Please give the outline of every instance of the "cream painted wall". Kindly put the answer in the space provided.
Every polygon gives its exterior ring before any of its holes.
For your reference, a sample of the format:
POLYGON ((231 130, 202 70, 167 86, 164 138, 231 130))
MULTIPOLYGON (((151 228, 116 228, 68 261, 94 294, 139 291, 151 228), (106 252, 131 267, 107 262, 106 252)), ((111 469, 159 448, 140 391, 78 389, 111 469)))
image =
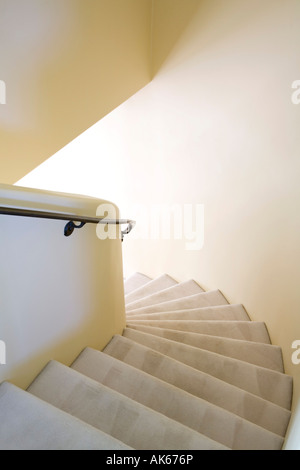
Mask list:
POLYGON ((243 303, 252 319, 266 322, 273 343, 282 346, 286 372, 293 375, 295 384, 292 420, 286 444, 287 449, 300 449, 300 366, 292 363, 292 342, 300 339, 300 292, 299 288, 300 270, 300 184, 299 134, 300 106, 292 103, 292 83, 299 78, 300 4, 298 0, 198 0, 155 0, 153 30, 153 69, 156 74, 152 82, 21 181, 25 185, 80 192, 93 195, 102 194, 118 203, 124 217, 136 218, 138 222, 136 229, 123 244, 125 274, 140 271, 154 277, 165 271, 179 280, 194 278, 206 289, 221 289, 230 302, 243 303), (204 244, 201 250, 187 250, 186 240, 135 239, 143 227, 145 212, 151 220, 151 208, 174 204, 204 204, 204 244))
POLYGON ((6 84, 6 105, 0 105, 0 183, 14 183, 73 139, 149 82, 150 78, 150 31, 152 6, 149 0, 0 0, 0 80, 6 84))
MULTIPOLYGON (((96 234, 97 226, 88 224, 68 237, 63 236, 66 222, 58 220, 50 220, 0 215, 0 340, 4 342, 6 349, 6 364, 0 364, 0 383, 5 380, 26 389, 49 361, 53 359, 69 366, 86 346, 102 350, 115 334, 122 334, 125 323, 121 243, 120 239, 110 240, 100 240, 96 234)), ((0 184, 0 204, 6 207, 26 208, 45 211, 54 211, 95 217, 98 206, 106 201, 69 195, 28 190, 0 184)))

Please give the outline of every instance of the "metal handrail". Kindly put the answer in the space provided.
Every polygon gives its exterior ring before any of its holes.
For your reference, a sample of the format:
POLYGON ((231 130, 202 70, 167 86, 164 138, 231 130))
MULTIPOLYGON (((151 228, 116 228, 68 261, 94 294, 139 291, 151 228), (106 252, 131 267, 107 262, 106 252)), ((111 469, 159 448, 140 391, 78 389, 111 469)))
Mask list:
POLYGON ((12 208, 3 206, 0 206, 0 215, 7 215, 27 217, 36 218, 51 219, 60 220, 66 220, 69 222, 65 225, 64 232, 64 236, 69 236, 73 233, 74 229, 78 229, 82 227, 87 223, 98 224, 98 223, 102 224, 127 225, 125 229, 121 231, 121 238, 122 242, 125 234, 129 234, 134 227, 136 223, 135 221, 128 219, 110 219, 103 217, 99 217, 81 216, 72 214, 56 212, 49 212, 37 210, 16 208, 12 208), (75 222, 79 222, 80 224, 76 226, 75 222))

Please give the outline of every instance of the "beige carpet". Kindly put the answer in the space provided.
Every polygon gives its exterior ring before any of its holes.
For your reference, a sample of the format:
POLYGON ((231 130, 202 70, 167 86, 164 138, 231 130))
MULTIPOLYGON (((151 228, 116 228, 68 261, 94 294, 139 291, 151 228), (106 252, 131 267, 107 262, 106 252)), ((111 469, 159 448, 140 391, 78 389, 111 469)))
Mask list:
POLYGON ((262 322, 251 321, 251 315, 242 304, 230 304, 220 290, 205 291, 195 280, 179 281, 166 274, 153 279, 143 273, 135 273, 124 281, 127 324, 122 336, 115 335, 101 352, 87 346, 69 367, 54 360, 49 362, 25 392, 7 382, 0 384, 0 449, 29 449, 184 450, 278 450, 282 448, 290 419, 293 383, 292 378, 285 373, 281 347, 272 344, 266 325, 262 322))

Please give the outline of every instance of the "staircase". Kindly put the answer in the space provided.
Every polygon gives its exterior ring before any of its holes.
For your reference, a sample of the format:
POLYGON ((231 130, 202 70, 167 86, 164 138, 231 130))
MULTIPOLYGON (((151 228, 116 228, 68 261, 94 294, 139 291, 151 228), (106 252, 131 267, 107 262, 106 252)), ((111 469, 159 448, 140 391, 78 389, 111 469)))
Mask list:
POLYGON ((195 281, 178 282, 165 274, 153 280, 137 272, 124 282, 127 323, 122 336, 115 335, 102 352, 86 347, 69 368, 54 360, 48 363, 26 391, 4 381, 0 386, 0 449, 46 449, 165 450, 169 449, 184 450, 277 450, 282 449, 290 417, 293 378, 285 374, 280 346, 272 345, 265 323, 251 321, 242 304, 231 305, 219 290, 205 292, 195 281))

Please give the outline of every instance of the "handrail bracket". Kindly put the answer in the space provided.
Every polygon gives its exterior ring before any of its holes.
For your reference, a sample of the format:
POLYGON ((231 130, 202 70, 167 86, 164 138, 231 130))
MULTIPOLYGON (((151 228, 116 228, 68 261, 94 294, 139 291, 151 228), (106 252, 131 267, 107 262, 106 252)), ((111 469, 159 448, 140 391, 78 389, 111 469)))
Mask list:
POLYGON ((71 235, 73 233, 74 229, 79 229, 83 227, 86 223, 87 222, 82 222, 78 225, 77 225, 72 221, 70 221, 65 225, 64 230, 64 235, 67 237, 71 235))

